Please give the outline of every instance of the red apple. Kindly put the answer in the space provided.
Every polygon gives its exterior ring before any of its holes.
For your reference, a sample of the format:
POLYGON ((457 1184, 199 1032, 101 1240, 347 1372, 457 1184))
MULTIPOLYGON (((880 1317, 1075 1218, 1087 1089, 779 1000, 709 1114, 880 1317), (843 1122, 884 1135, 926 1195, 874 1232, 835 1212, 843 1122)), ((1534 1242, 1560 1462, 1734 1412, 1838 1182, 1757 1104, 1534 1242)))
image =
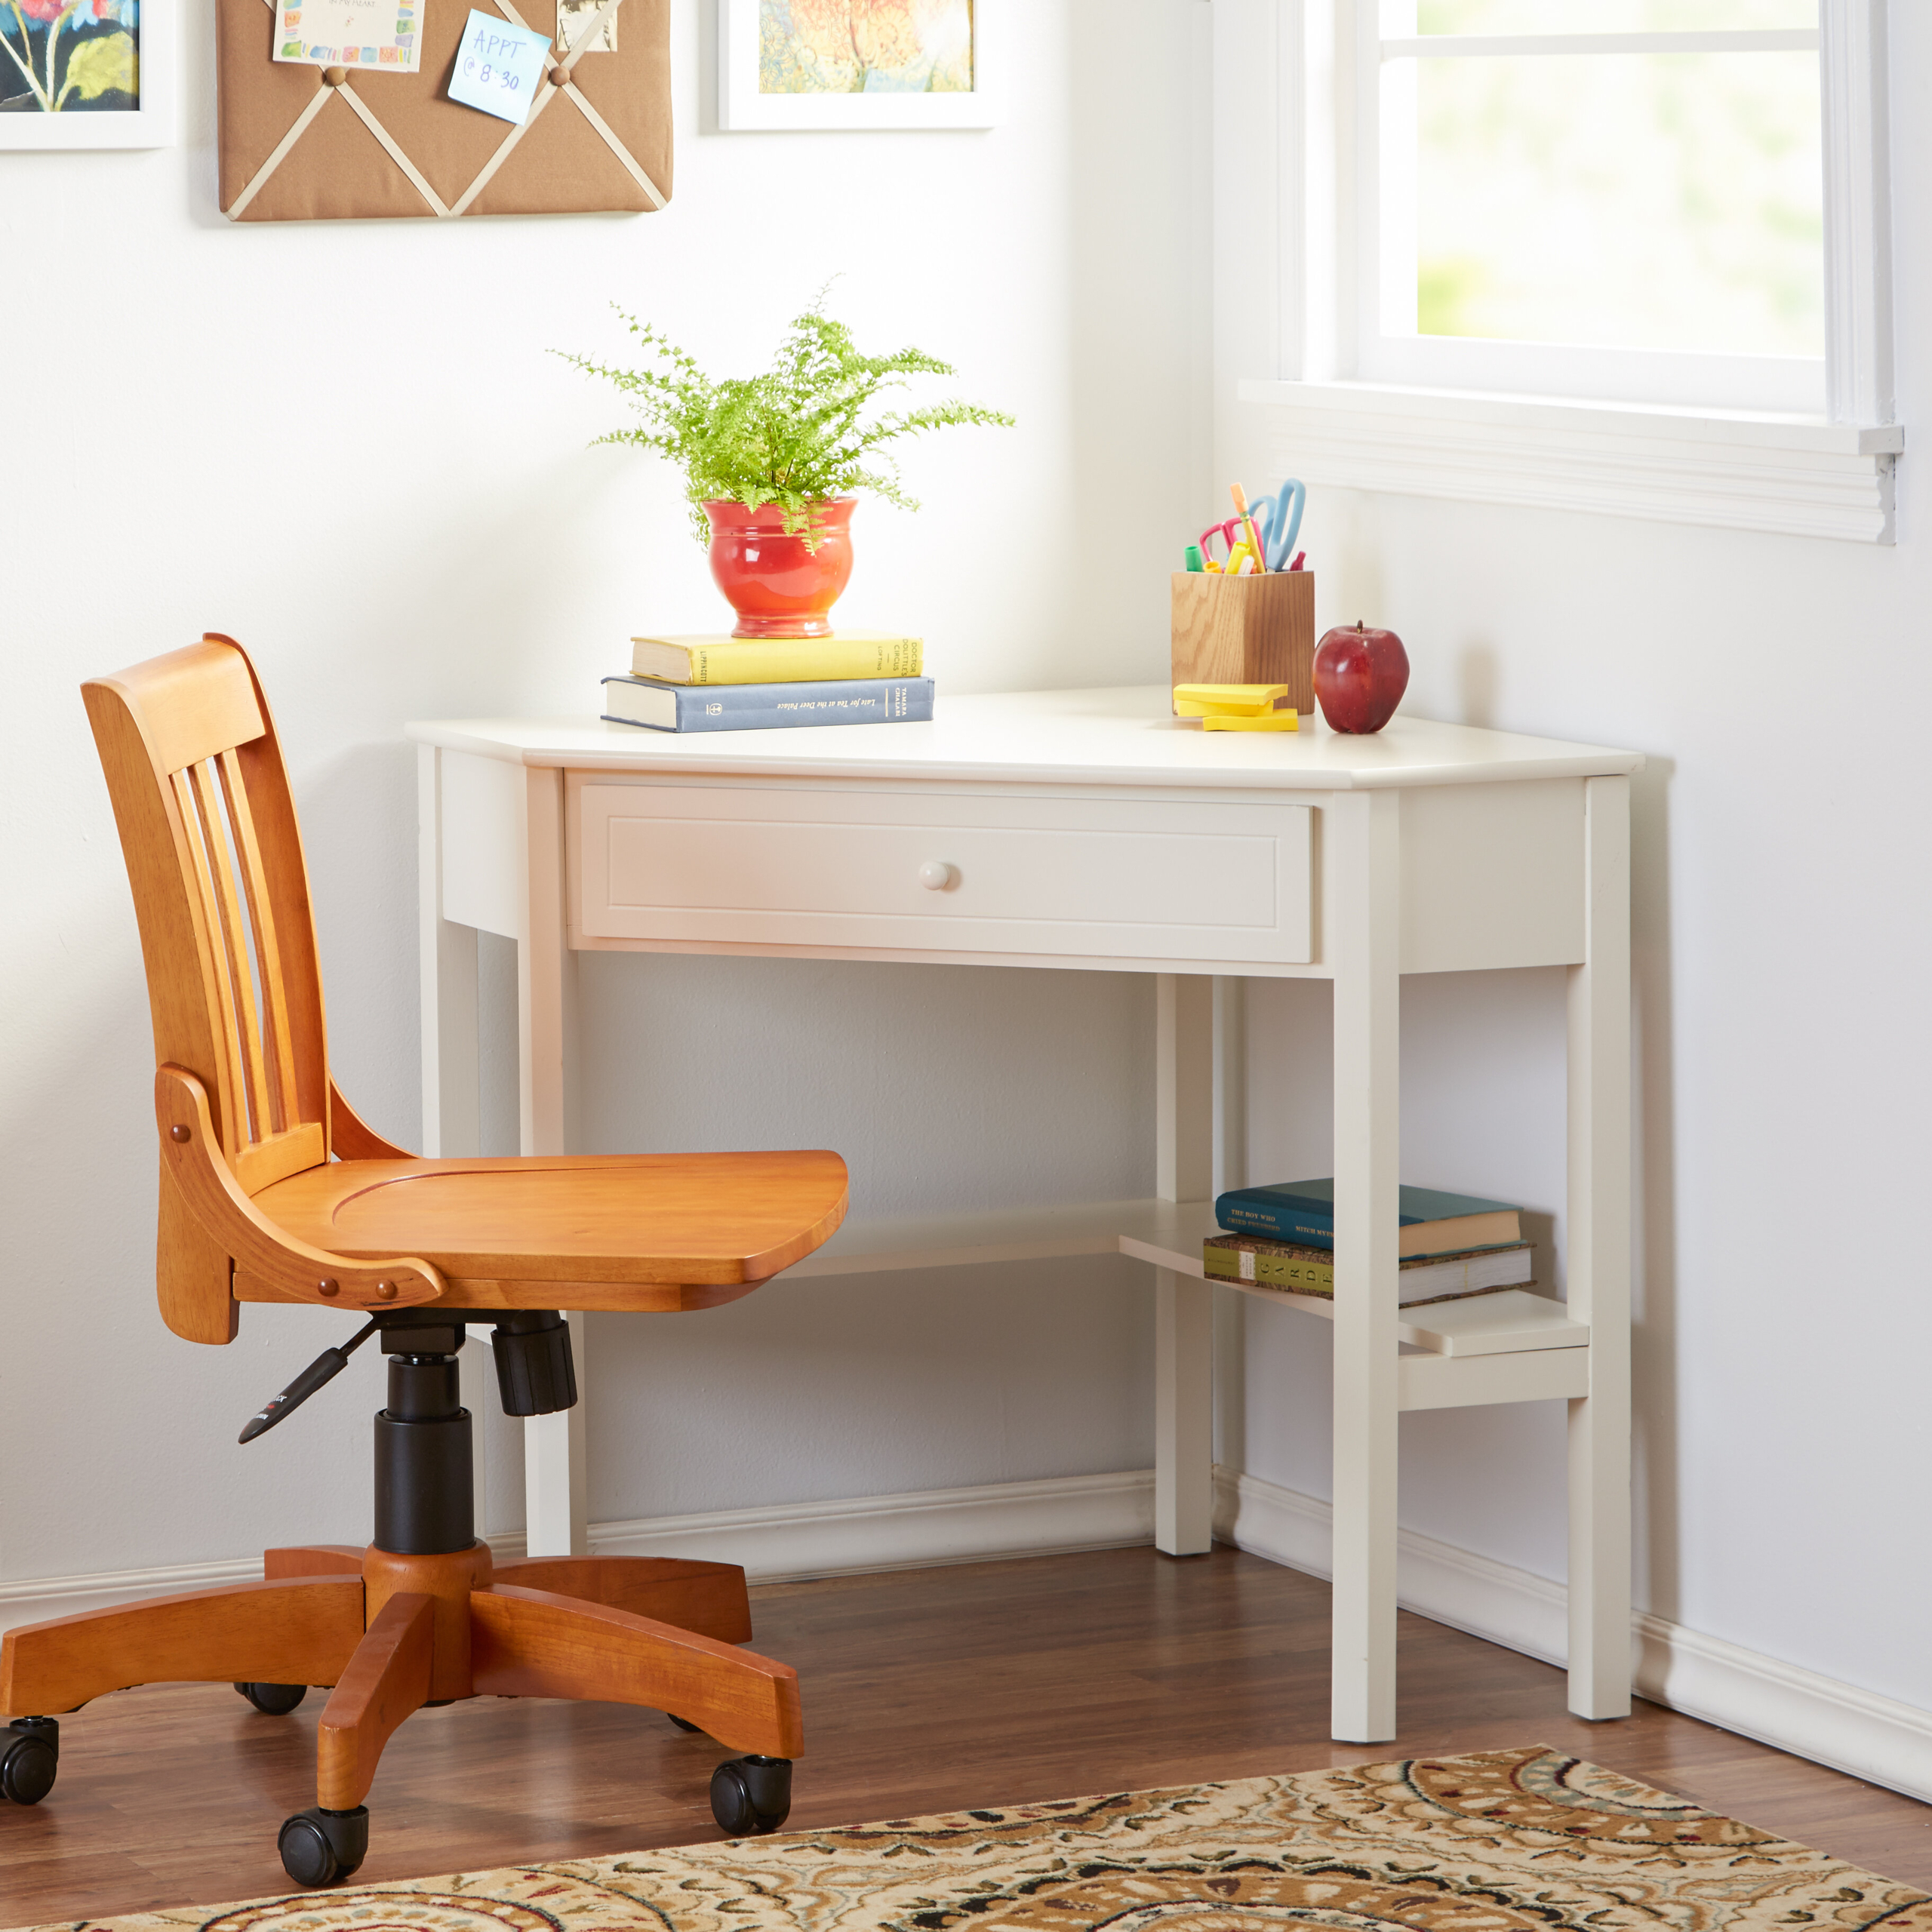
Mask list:
POLYGON ((1331 629, 1321 639, 1314 660, 1313 681, 1322 712, 1331 729, 1341 734, 1371 734, 1379 731, 1393 715, 1405 691, 1409 676, 1409 662, 1400 638, 1390 630, 1365 627, 1359 620, 1354 627, 1331 629))

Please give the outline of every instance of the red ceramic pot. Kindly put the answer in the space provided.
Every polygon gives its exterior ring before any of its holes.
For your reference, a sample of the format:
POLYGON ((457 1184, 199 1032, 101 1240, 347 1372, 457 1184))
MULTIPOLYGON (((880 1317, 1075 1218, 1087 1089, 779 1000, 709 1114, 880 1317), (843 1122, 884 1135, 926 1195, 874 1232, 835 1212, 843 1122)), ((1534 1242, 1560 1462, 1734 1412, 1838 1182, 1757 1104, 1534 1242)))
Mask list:
POLYGON ((732 635, 741 637, 815 637, 830 635, 829 610, 848 582, 854 566, 849 525, 856 498, 820 500, 811 505, 811 547, 804 528, 788 534, 781 506, 770 503, 754 511, 737 502, 711 500, 704 505, 713 532, 709 554, 714 580, 738 616, 732 635))

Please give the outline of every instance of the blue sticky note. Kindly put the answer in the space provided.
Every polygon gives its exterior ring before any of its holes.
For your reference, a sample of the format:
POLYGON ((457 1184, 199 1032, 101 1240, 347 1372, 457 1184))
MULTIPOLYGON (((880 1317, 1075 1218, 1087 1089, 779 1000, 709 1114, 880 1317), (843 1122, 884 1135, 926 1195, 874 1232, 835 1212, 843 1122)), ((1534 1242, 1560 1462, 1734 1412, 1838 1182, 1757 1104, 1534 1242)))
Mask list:
POLYGON ((471 11, 457 51, 448 92, 449 99, 521 125, 549 64, 551 42, 546 36, 512 24, 495 14, 471 11))

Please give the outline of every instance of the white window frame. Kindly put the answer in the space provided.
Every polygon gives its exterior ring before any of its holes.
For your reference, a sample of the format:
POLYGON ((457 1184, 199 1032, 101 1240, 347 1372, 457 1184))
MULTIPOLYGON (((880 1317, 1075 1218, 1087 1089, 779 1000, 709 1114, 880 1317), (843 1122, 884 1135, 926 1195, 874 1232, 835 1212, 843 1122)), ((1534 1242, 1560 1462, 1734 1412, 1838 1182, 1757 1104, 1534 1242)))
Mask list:
POLYGON ((1366 0, 1355 8, 1355 70, 1359 82, 1354 163, 1358 183, 1358 370, 1367 380, 1405 385, 1817 414, 1825 409, 1824 358, 1674 352, 1420 335, 1415 327, 1417 245, 1416 195, 1418 57, 1441 58, 1486 54, 1545 57, 1557 53, 1617 60, 1650 51, 1782 51, 1820 52, 1818 32, 1422 36, 1414 32, 1415 0, 1366 0))
POLYGON ((1893 541, 1893 465, 1904 441, 1893 407, 1885 0, 1820 0, 1820 52, 1824 171, 1826 353, 1823 395, 1752 389, 1753 358, 1660 357, 1635 381, 1605 382, 1601 357, 1541 346, 1435 339, 1398 345, 1407 357, 1363 354, 1361 319, 1377 298, 1377 226, 1363 205, 1375 177, 1362 164, 1365 144, 1380 137, 1358 75, 1382 67, 1378 0, 1274 0, 1281 244, 1276 378, 1242 381, 1242 398, 1273 404, 1283 468, 1306 479, 1417 494, 1593 509, 1805 535, 1893 541), (1661 362, 1681 387, 1657 382, 1661 362))

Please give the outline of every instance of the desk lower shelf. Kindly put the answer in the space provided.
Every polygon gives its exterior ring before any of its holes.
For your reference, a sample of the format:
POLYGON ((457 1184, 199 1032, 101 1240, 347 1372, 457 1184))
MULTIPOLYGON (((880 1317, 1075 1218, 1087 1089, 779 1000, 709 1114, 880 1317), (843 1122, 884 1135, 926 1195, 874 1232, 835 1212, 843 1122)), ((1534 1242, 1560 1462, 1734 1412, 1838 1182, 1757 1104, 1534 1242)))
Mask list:
MULTIPOLYGON (((824 1247, 786 1272, 788 1280, 1119 1253, 1183 1276, 1204 1279, 1201 1244, 1217 1229, 1210 1203, 1139 1199, 937 1217, 850 1222, 824 1247)), ((1580 1396, 1588 1392, 1589 1331, 1555 1300, 1517 1289, 1411 1307, 1398 1320, 1400 1405, 1406 1409, 1580 1396)), ((1224 1284, 1253 1297, 1333 1321, 1334 1303, 1249 1284, 1224 1284)))

